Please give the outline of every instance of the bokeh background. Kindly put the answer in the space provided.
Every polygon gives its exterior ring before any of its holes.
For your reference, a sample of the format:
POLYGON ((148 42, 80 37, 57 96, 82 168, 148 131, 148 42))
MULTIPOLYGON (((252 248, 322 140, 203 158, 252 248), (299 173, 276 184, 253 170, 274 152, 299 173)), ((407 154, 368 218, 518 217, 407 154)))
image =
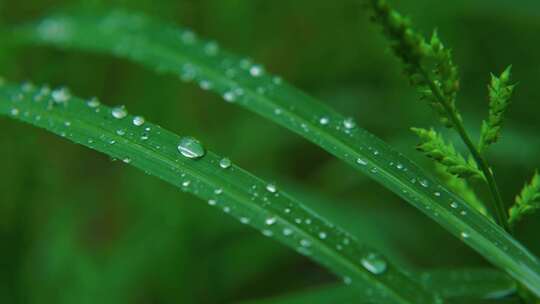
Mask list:
MULTIPOLYGON (((0 303, 231 303, 311 288, 339 280, 304 257, 228 217, 203 202, 133 168, 35 128, 0 117, 0 303)), ((109 105, 126 104, 129 110, 178 133, 194 135, 212 150, 228 156, 237 164, 303 199, 305 203, 411 269, 488 266, 485 261, 462 243, 400 199, 304 139, 191 84, 182 84, 176 77, 159 75, 127 61, 89 53, 39 48, 1 49, 0 54, 0 75, 11 81, 30 81, 55 86, 66 85, 79 97, 97 96, 109 105)), ((233 0, 104 0, 100 1, 0 0, 0 27, 28 21, 65 6, 124 7, 192 28, 198 34, 218 41, 221 47, 263 63, 267 69, 357 120, 358 124, 379 136, 429 170, 433 165, 413 149, 416 142, 408 127, 438 125, 435 116, 409 85, 376 26, 370 23, 360 1, 297 0, 293 1, 233 0)), ((486 87, 490 72, 499 72, 512 63, 515 78, 519 83, 501 140, 489 153, 505 199, 509 204, 536 167, 540 167, 539 109, 540 93, 540 2, 531 0, 465 0, 443 1, 420 0, 391 2, 410 17, 426 35, 436 27, 445 43, 454 49, 455 59, 461 70, 462 90, 457 101, 471 133, 478 135, 480 122, 487 114, 486 87)), ((540 216, 532 216, 518 226, 518 238, 535 253, 540 255, 540 216)), ((481 186, 479 196, 488 197, 481 186)))

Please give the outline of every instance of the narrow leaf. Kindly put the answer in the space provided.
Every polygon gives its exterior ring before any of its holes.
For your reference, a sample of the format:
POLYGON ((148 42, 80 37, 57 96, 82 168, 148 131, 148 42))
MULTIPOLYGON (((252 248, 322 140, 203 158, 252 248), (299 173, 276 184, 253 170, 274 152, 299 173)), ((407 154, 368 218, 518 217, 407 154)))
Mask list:
POLYGON ((430 294, 372 249, 359 243, 355 238, 311 211, 273 184, 268 184, 206 149, 197 141, 190 137, 180 137, 158 126, 145 121, 142 117, 129 115, 124 107, 109 108, 101 105, 94 99, 86 103, 75 97, 71 97, 66 89, 51 90, 47 87, 36 88, 28 84, 20 87, 9 85, 0 86, 0 113, 45 129, 80 144, 104 153, 138 168, 204 200, 228 214, 261 231, 263 235, 274 238, 302 254, 311 258, 343 278, 345 282, 372 294, 373 298, 388 303, 432 303, 437 300, 437 296, 430 294))
POLYGON ((426 214, 474 249, 495 265, 506 271, 536 294, 540 296, 540 263, 536 257, 498 226, 487 219, 422 171, 412 162, 370 133, 358 127, 352 119, 343 116, 313 98, 285 83, 281 78, 267 73, 264 68, 248 59, 241 59, 222 50, 213 43, 200 40, 190 31, 167 25, 143 16, 117 11, 113 11, 100 15, 57 15, 48 17, 37 23, 4 30, 3 42, 30 43, 99 52, 131 59, 161 72, 173 73, 185 81, 196 81, 204 89, 209 89, 221 95, 226 101, 240 105, 303 136, 383 185, 426 214), (449 205, 455 201, 459 207, 454 208, 449 205))
MULTIPOLYGON (((433 290, 443 295, 448 299, 460 299, 459 303, 477 303, 482 299, 499 299, 514 294, 517 290, 516 282, 501 272, 488 269, 466 269, 464 270, 440 270, 423 273, 419 275, 422 279, 422 285, 429 290, 433 290), (468 299, 472 301, 464 300, 468 299)), ((362 300, 361 295, 354 289, 344 285, 327 285, 305 291, 266 299, 262 299, 244 302, 241 304, 293 304, 308 303, 313 304, 322 303, 374 303, 367 299, 362 300)))

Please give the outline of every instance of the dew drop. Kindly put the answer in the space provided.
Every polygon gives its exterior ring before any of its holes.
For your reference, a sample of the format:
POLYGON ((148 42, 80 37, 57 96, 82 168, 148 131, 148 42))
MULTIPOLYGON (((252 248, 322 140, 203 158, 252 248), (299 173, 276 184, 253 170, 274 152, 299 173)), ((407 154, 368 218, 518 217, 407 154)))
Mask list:
POLYGON ((464 240, 465 239, 469 238, 470 235, 466 232, 461 232, 461 236, 464 240))
POLYGON ((204 156, 206 152, 203 146, 199 141, 192 137, 182 137, 177 147, 180 153, 184 156, 191 159, 196 159, 200 158, 204 156))
POLYGON ((250 221, 250 219, 246 217, 242 217, 239 219, 242 224, 248 224, 250 221))
POLYGON ((145 122, 145 121, 144 117, 140 116, 135 116, 132 121, 133 123, 133 125, 138 126, 142 126, 145 122))
POLYGON ((427 180, 423 179, 421 180, 419 181, 421 182, 419 182, 421 186, 426 187, 430 186, 429 185, 429 182, 427 180))
POLYGON ((320 239, 326 239, 327 235, 325 232, 319 232, 319 233, 318 235, 320 239))
POLYGON ((211 200, 208 200, 208 204, 211 206, 215 206, 217 203, 217 201, 213 199, 209 199, 211 200))
POLYGON ((261 76, 264 72, 264 70, 262 66, 258 65, 253 65, 250 69, 249 71, 252 77, 257 77, 261 76))
POLYGON ((353 129, 356 125, 355 121, 353 120, 355 119, 348 117, 350 118, 346 118, 343 122, 344 127, 347 129, 353 129))
POLYGON ((441 196, 441 193, 439 192, 434 192, 434 196, 439 197, 441 196))
POLYGON ((277 220, 276 217, 269 217, 271 218, 267 218, 265 221, 265 224, 269 226, 270 226, 276 223, 277 220))
POLYGON ((125 106, 121 105, 123 106, 118 106, 113 108, 111 113, 114 118, 118 119, 122 119, 126 117, 127 115, 128 114, 126 109, 125 106))
POLYGON ((451 202, 450 206, 455 209, 458 208, 458 203, 454 201, 452 202, 451 202))
POLYGON ((271 193, 276 193, 277 191, 277 187, 273 184, 267 184, 266 186, 266 190, 271 193))
POLYGON ((224 100, 230 103, 232 103, 236 100, 236 96, 234 92, 230 91, 226 91, 228 92, 225 92, 223 96, 224 100))
POLYGON ((319 123, 322 125, 327 125, 329 122, 329 118, 327 117, 322 117, 319 119, 319 123))
POLYGON ((361 158, 357 158, 357 161, 356 159, 357 164, 362 165, 364 166, 368 164, 369 163, 365 160, 361 158))
POLYGON ((13 108, 12 110, 11 108, 10 114, 13 116, 18 116, 20 112, 19 109, 15 108, 13 108))
POLYGON ((311 246, 311 242, 310 241, 306 239, 302 239, 300 242, 300 245, 303 247, 309 247, 311 246))
POLYGON ((262 234, 265 236, 269 237, 273 236, 273 232, 271 230, 265 229, 266 230, 262 230, 262 234))
POLYGON ((349 285, 352 283, 352 279, 349 277, 344 277, 343 280, 344 284, 349 285))
POLYGON ((88 107, 92 108, 96 108, 100 106, 100 104, 99 100, 95 97, 94 97, 90 99, 86 103, 88 107))
POLYGON ((379 255, 375 253, 370 253, 361 259, 361 263, 364 268, 370 272, 377 275, 385 272, 387 268, 387 264, 385 260, 379 255))
POLYGON ((57 103, 64 103, 68 101, 71 97, 71 95, 68 89, 64 87, 62 88, 57 89, 53 91, 52 92, 52 97, 54 102, 57 103))
POLYGON ((290 228, 284 228, 282 232, 284 236, 290 236, 293 232, 294 231, 290 228))
POLYGON ((226 158, 222 158, 219 163, 219 166, 224 169, 228 169, 227 168, 231 167, 232 163, 230 160, 231 159, 226 158))

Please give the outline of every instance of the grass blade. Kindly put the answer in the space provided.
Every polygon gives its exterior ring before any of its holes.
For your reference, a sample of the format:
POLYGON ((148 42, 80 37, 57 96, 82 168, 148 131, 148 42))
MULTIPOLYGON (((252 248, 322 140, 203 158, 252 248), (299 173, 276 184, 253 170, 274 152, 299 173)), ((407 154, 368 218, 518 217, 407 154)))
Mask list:
POLYGON ((229 214, 261 231, 265 236, 272 237, 325 266, 344 278, 347 283, 352 283, 366 294, 386 303, 433 303, 439 297, 422 290, 420 286, 388 262, 383 256, 366 246, 359 244, 355 238, 320 217, 274 186, 266 183, 233 164, 224 165, 223 158, 207 150, 202 157, 196 148, 180 151, 179 145, 186 137, 180 137, 156 125, 146 122, 139 117, 130 116, 124 108, 108 108, 93 100, 86 103, 62 89, 51 91, 46 86, 38 89, 28 84, 21 86, 6 85, 0 86, 0 113, 48 130, 63 137, 121 160, 205 200, 229 214), (194 155, 201 157, 195 160, 194 155))
MULTIPOLYGON (((516 292, 517 287, 515 283, 512 279, 500 272, 488 269, 464 269, 460 270, 441 270, 421 273, 422 285, 429 290, 433 290, 438 293, 449 299, 459 299, 459 303, 478 303, 480 299, 486 300, 503 298, 516 292)), ((360 296, 356 290, 344 285, 329 285, 310 290, 272 298, 242 302, 242 304, 282 304, 305 303, 373 303, 368 299, 364 302, 359 302, 360 296)))
POLYGON ((457 196, 446 189, 402 155, 368 132, 356 126, 353 120, 348 119, 311 97, 285 83, 279 78, 266 73, 263 67, 220 50, 215 43, 201 41, 190 31, 167 25, 143 16, 116 11, 98 15, 70 14, 50 16, 37 23, 19 27, 6 32, 9 41, 38 44, 100 52, 130 59, 162 72, 178 74, 183 81, 195 81, 204 89, 209 89, 223 96, 226 101, 240 105, 303 136, 377 181, 419 209, 478 252, 495 265, 504 270, 531 290, 535 295, 540 296, 540 264, 537 258, 502 229, 471 208, 457 196))

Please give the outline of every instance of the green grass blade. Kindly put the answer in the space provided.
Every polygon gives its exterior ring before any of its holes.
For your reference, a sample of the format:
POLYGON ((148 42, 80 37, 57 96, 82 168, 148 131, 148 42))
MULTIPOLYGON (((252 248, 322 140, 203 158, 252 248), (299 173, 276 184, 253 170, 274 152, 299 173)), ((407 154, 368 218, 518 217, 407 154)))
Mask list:
POLYGON ((308 209, 284 192, 266 183, 235 165, 224 166, 221 157, 207 150, 199 160, 183 156, 178 149, 180 137, 156 125, 131 117, 124 110, 118 111, 90 102, 86 103, 62 90, 51 91, 45 87, 39 89, 27 84, 22 86, 0 85, 0 113, 48 130, 63 137, 121 160, 205 200, 229 214, 261 231, 265 236, 272 237, 323 265, 375 298, 386 303, 434 303, 438 297, 422 290, 421 286, 388 262, 382 256, 366 246, 362 245, 353 237, 308 209))
MULTIPOLYGON (((515 283, 512 279, 500 272, 488 269, 465 269, 461 270, 441 270, 421 273, 422 284, 425 288, 435 291, 448 299, 459 299, 460 303, 469 303, 468 298, 473 303, 477 303, 481 300, 490 300, 500 299, 510 295, 516 292, 517 288, 515 283)), ((356 290, 344 285, 329 285, 307 291, 294 293, 293 294, 264 299, 242 302, 242 304, 281 304, 310 303, 314 304, 321 303, 373 303, 368 299, 364 302, 359 302, 361 295, 356 290)))
POLYGON ((7 41, 14 41, 99 52, 127 58, 162 72, 177 74, 182 80, 197 82, 202 88, 211 90, 223 96, 226 101, 237 104, 263 116, 303 136, 377 181, 422 211, 498 267, 504 270, 531 290, 535 295, 540 296, 540 263, 536 257, 499 227, 471 208, 463 201, 426 174, 408 159, 368 132, 356 126, 353 121, 346 118, 315 99, 288 85, 279 78, 269 74, 260 66, 219 49, 215 43, 200 40, 190 31, 167 25, 143 16, 114 11, 100 15, 57 15, 48 17, 37 23, 7 30, 7 41))

